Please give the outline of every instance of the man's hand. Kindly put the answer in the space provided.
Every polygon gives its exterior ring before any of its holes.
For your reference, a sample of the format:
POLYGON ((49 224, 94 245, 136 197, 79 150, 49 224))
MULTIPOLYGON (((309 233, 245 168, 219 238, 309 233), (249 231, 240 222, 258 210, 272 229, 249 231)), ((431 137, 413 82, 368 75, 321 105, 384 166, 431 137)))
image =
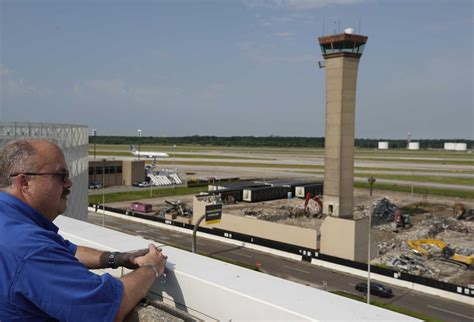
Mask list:
POLYGON ((134 258, 134 262, 138 267, 142 267, 146 265, 153 265, 158 273, 158 277, 164 273, 166 264, 167 256, 162 254, 162 250, 158 248, 153 244, 149 244, 149 247, 146 254, 143 256, 134 258))
POLYGON ((150 244, 144 255, 139 257, 134 257, 132 260, 134 265, 136 265, 140 268, 121 277, 124 288, 122 295, 122 299, 119 310, 115 318, 115 321, 122 321, 129 312, 136 306, 140 299, 144 298, 155 282, 157 277, 164 274, 167 256, 163 255, 160 249, 156 248, 156 245, 150 244), (153 277, 149 272, 153 271, 153 277))
POLYGON ((130 269, 136 269, 139 267, 135 262, 136 259, 145 255, 149 252, 149 249, 142 249, 137 251, 118 253, 115 258, 115 266, 120 267, 124 267, 130 269))

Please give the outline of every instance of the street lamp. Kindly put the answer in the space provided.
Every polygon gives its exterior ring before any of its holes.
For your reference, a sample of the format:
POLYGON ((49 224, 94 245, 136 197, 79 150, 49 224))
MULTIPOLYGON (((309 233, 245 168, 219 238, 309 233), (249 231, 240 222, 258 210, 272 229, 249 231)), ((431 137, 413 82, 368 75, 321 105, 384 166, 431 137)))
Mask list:
POLYGON ((103 214, 102 219, 103 227, 105 227, 105 189, 105 171, 106 159, 103 159, 102 179, 102 202, 103 214))
POLYGON ((138 160, 140 160, 140 139, 142 135, 142 130, 140 129, 138 129, 137 133, 138 131, 138 160))
MULTIPOLYGON (((373 212, 369 212, 368 229, 368 258, 367 262, 368 266, 368 273, 367 280, 368 278, 367 285, 367 304, 371 305, 370 304, 370 287, 371 289, 370 282, 370 278, 371 266, 370 262, 371 258, 371 224, 373 212)), ((372 187, 376 180, 373 176, 369 176, 368 180, 370 187, 370 197, 372 197, 372 187)), ((374 206, 374 210, 375 212, 375 208, 374 206)))
MULTIPOLYGON (((176 145, 173 145, 173 166, 175 173, 176 175, 177 173, 177 172, 175 164, 175 155, 176 145)), ((173 190, 175 187, 175 181, 173 177, 172 184, 173 190)))
POLYGON ((373 185, 376 181, 376 179, 372 176, 371 176, 367 179, 370 186, 370 197, 372 197, 372 193, 373 185))
POLYGON ((173 166, 175 169, 175 155, 176 145, 173 145, 173 166))
POLYGON ((97 129, 92 129, 92 134, 94 142, 94 161, 96 158, 96 139, 97 129))

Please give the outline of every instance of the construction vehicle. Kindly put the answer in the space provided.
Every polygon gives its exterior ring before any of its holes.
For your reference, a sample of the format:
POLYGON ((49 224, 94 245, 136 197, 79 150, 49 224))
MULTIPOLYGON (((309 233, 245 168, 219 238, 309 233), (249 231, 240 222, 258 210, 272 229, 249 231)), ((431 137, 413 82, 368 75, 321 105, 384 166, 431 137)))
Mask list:
POLYGON ((304 206, 304 211, 307 212, 308 210, 308 205, 310 200, 311 200, 315 201, 318 205, 318 209, 316 214, 314 215, 318 215, 322 213, 323 208, 323 204, 319 196, 317 195, 312 196, 310 192, 309 191, 306 195, 304 206))
POLYGON ((466 269, 473 266, 474 260, 474 254, 465 255, 456 253, 456 249, 451 248, 444 242, 440 240, 432 239, 420 239, 418 240, 408 240, 407 243, 413 250, 416 253, 423 256, 455 265, 464 269, 466 269))
POLYGON ((402 214, 401 210, 400 209, 396 209, 394 216, 395 225, 394 226, 395 230, 397 230, 399 228, 410 228, 412 227, 411 216, 408 214, 402 214))

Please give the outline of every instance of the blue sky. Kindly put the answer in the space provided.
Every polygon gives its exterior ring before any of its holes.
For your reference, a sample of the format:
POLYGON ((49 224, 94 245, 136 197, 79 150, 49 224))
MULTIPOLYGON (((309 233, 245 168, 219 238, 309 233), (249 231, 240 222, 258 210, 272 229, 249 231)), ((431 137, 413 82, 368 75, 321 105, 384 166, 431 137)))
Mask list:
POLYGON ((0 118, 5 121, 61 122, 87 125, 98 130, 98 135, 134 135, 142 128, 144 136, 240 135, 324 136, 325 95, 324 70, 317 67, 317 61, 322 59, 316 37, 352 27, 369 37, 359 68, 356 116, 356 138, 405 138, 410 131, 413 138, 474 138, 473 95, 473 0, 432 1, 410 0, 282 0, 240 1, 236 0, 116 1, 44 1, 0 0, 0 87, 0 118))

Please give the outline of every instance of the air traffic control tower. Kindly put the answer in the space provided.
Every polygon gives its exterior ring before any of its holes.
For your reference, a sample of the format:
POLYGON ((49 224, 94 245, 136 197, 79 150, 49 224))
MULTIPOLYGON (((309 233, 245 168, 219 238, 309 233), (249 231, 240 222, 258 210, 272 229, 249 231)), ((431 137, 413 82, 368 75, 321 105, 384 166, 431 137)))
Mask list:
POLYGON ((321 249, 323 253, 354 260, 362 260, 367 253, 367 239, 361 236, 367 235, 367 223, 353 220, 353 180, 354 158, 355 118, 356 89, 358 66, 363 50, 368 38, 365 36, 353 34, 353 29, 348 28, 343 33, 320 37, 319 42, 324 60, 324 66, 326 70, 326 102, 325 159, 323 213, 328 215, 321 226, 321 249))

